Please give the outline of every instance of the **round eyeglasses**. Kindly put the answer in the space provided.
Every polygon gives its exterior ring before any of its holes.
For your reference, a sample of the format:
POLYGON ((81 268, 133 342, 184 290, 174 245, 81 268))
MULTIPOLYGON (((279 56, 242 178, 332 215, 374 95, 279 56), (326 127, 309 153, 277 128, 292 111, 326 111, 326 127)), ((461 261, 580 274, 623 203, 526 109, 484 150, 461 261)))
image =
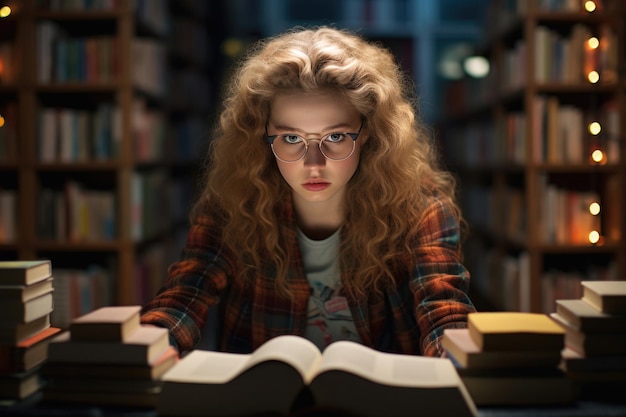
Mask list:
POLYGON ((344 132, 337 132, 329 133, 320 138, 308 139, 296 134, 288 133, 277 135, 268 135, 266 130, 266 139, 271 146, 273 152, 276 158, 284 162, 296 162, 303 158, 306 154, 308 150, 310 141, 317 140, 320 151, 324 157, 330 160, 339 161, 347 159, 353 154, 355 147, 355 143, 361 131, 364 122, 362 122, 358 132, 354 133, 344 132))

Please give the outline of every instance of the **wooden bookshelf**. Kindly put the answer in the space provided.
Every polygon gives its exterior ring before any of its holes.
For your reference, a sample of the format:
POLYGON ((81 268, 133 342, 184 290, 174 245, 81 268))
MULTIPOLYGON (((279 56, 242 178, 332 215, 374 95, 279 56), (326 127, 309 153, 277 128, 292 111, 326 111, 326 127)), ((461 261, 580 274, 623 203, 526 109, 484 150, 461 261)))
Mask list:
POLYGON ((473 275, 473 290, 494 309, 553 312, 556 298, 578 298, 582 279, 626 279, 626 199, 626 150, 623 121, 626 114, 625 78, 626 16, 623 2, 612 0, 597 1, 598 8, 591 12, 584 10, 584 2, 569 2, 573 8, 550 10, 544 1, 510 1, 492 0, 491 20, 500 23, 491 27, 475 50, 490 59, 491 73, 484 79, 464 79, 450 85, 447 91, 447 111, 439 127, 448 166, 459 175, 464 212, 471 228, 465 245, 465 259, 473 275), (591 201, 600 203, 600 213, 594 216, 588 211, 591 201), (592 50, 586 43, 591 36, 599 39, 600 47, 592 50), (587 76, 592 69, 598 72, 600 81, 592 82, 587 76), (591 133, 590 125, 595 121, 600 123, 600 133, 591 133), (600 161, 593 161, 592 152, 601 149, 600 161), (597 241, 588 233, 598 231, 597 241))
POLYGON ((177 257, 181 237, 187 232, 186 213, 194 195, 198 169, 206 144, 214 90, 211 65, 211 21, 220 18, 212 15, 210 4, 201 0, 135 2, 128 0, 109 2, 74 2, 74 8, 52 9, 50 4, 64 4, 34 0, 8 1, 13 13, 0 21, 0 57, 3 68, 11 68, 12 77, 8 78, 0 71, 0 113, 12 112, 0 134, 0 208, 3 219, 11 217, 5 213, 12 208, 13 228, 0 234, 0 259, 50 259, 58 276, 59 293, 78 292, 89 295, 62 301, 62 305, 75 304, 74 315, 104 304, 140 304, 152 296, 165 277, 167 264, 177 257), (83 277, 70 288, 61 288, 65 276, 95 269, 106 276, 104 296, 83 277))

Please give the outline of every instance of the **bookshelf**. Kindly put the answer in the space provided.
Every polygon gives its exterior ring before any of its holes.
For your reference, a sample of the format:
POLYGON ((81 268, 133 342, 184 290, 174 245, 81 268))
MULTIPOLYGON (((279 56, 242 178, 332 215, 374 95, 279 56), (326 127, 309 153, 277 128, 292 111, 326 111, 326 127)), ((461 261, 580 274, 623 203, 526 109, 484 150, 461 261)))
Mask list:
POLYGON ((626 16, 622 2, 609 0, 590 2, 507 1, 493 0, 490 9, 490 29, 476 46, 476 52, 488 57, 491 67, 489 75, 482 79, 466 78, 447 87, 445 110, 438 134, 442 140, 446 163, 460 178, 462 206, 471 228, 465 247, 465 259, 473 275, 473 288, 478 298, 487 300, 488 309, 554 312, 556 298, 579 298, 580 280, 623 279, 626 275, 626 227, 624 190, 626 186, 626 151, 623 122, 626 111, 625 80, 626 16), (585 4, 596 6, 595 10, 585 10, 585 4))
POLYGON ((11 7, 13 13, 0 20, 0 110, 5 122, 0 132, 0 259, 51 259, 55 274, 55 295, 69 299, 59 299, 58 307, 68 306, 68 311, 57 311, 60 322, 103 305, 141 304, 153 294, 165 277, 167 264, 175 259, 187 226, 186 214, 193 195, 206 140, 213 95, 211 56, 214 42, 211 21, 217 19, 209 3, 200 0, 135 2, 130 0, 75 2, 25 0, 1 2, 11 7))

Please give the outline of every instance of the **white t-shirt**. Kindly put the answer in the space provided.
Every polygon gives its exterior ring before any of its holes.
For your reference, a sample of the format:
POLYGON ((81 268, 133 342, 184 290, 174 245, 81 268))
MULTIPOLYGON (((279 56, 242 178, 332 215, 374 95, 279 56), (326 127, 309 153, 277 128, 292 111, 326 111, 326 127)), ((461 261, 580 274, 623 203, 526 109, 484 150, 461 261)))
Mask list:
POLYGON ((338 264, 339 236, 339 230, 329 237, 322 240, 312 240, 298 229, 298 237, 305 271, 311 290, 308 307, 308 319, 305 337, 314 343, 322 350, 331 343, 338 340, 349 340, 359 342, 360 338, 354 326, 352 315, 345 297, 338 295, 341 284, 341 279, 338 264))

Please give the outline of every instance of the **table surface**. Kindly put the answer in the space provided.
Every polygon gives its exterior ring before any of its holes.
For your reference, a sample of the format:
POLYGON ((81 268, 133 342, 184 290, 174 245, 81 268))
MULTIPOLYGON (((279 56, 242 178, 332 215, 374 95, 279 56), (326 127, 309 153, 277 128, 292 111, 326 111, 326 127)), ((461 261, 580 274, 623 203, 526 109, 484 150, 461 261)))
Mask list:
MULTIPOLYGON (((478 407, 478 417, 605 417, 626 417, 626 398, 622 398, 615 401, 610 401, 591 399, 584 399, 568 405, 509 407, 478 407)), ((94 405, 62 404, 45 403, 41 401, 41 395, 40 392, 27 400, 10 405, 0 405, 0 416, 31 417, 158 417, 155 409, 140 409, 125 407, 103 407, 94 405)), ((342 414, 311 410, 294 413, 290 417, 307 417, 320 416, 329 417, 333 416, 340 417, 342 414)), ((621 395, 626 397, 626 393, 617 385, 615 389, 621 391, 613 398, 617 398, 621 395)))

